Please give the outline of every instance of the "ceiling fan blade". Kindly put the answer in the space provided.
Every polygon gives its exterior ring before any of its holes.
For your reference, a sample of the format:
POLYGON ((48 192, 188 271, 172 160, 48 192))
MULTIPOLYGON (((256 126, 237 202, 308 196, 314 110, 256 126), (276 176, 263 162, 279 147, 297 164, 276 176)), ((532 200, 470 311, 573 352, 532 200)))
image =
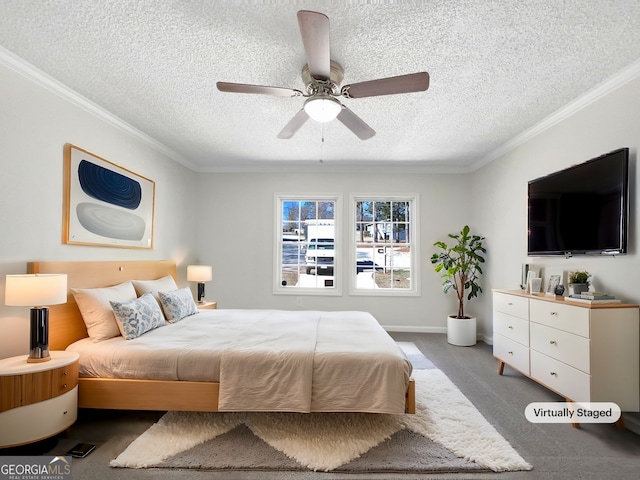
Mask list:
POLYGON ((301 127, 309 118, 308 114, 306 113, 304 109, 301 109, 287 124, 278 135, 278 138, 283 139, 290 139, 301 127))
POLYGON ((357 136, 362 140, 366 140, 374 136, 377 133, 359 117, 344 105, 343 104, 341 112, 335 117, 357 136))
POLYGON ((429 84, 429 75, 426 71, 417 73, 362 82, 343 86, 341 90, 341 95, 350 98, 359 98, 415 92, 428 90, 429 84))
POLYGON ((259 94, 263 94, 287 97, 293 97, 302 96, 303 94, 300 90, 277 87, 244 84, 221 82, 216 83, 218 90, 225 92, 259 94))
POLYGON ((297 13, 299 26, 305 50, 309 71, 312 77, 323 80, 330 80, 330 48, 329 25, 329 18, 325 15, 317 12, 301 10, 297 13))

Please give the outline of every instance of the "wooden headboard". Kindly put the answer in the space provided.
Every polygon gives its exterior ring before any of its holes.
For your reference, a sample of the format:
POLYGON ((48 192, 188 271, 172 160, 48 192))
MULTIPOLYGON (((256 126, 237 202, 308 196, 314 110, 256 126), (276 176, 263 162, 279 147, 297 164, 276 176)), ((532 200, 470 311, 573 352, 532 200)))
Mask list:
MULTIPOLYGON (((176 279, 176 265, 174 261, 162 260, 158 261, 125 261, 73 262, 28 262, 28 273, 52 273, 67 274, 68 289, 75 288, 96 288, 113 286, 128 280, 150 280, 172 275, 176 279)), ((72 343, 88 336, 86 328, 74 298, 69 289, 66 304, 56 305, 49 307, 49 345, 51 350, 63 350, 72 343)))

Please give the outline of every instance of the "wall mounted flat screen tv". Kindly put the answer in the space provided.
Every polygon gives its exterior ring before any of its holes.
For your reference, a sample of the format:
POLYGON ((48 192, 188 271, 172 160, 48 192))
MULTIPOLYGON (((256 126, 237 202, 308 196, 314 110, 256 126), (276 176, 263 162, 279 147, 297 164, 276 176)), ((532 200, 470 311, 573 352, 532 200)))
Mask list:
POLYGON ((557 255, 624 254, 627 250, 628 207, 628 174, 629 148, 622 148, 583 163, 529 182, 528 187, 528 256, 557 255))

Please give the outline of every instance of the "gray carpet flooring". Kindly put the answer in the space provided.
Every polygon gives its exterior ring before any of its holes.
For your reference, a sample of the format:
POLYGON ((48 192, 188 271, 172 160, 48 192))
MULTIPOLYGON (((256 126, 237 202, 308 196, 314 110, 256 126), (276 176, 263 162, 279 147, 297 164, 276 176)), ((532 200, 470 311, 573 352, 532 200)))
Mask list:
POLYGON ((78 442, 96 443, 97 447, 87 458, 73 460, 73 480, 144 480, 148 479, 231 480, 354 480, 373 479, 398 480, 447 478, 466 479, 638 479, 640 474, 640 437, 627 429, 620 430, 609 424, 583 424, 581 429, 576 429, 567 424, 531 424, 524 418, 524 409, 531 402, 557 401, 561 398, 506 366, 503 377, 498 375, 491 346, 479 342, 475 347, 455 347, 447 344, 445 335, 435 334, 393 333, 395 340, 414 342, 427 357, 451 379, 487 419, 535 469, 528 472, 439 474, 435 475, 345 474, 314 472, 278 472, 274 473, 237 471, 210 472, 152 469, 112 469, 107 464, 164 413, 81 411, 78 422, 72 427, 69 438, 64 436, 17 450, 3 451, 3 455, 44 453, 61 454, 78 442))

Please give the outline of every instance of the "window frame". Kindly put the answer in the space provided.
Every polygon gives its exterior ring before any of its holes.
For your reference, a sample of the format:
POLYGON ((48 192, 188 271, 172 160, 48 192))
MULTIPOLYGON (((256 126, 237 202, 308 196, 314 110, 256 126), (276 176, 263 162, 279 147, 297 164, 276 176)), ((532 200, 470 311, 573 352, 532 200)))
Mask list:
POLYGON ((275 207, 275 221, 273 267, 273 295, 316 296, 343 296, 342 277, 343 266, 342 261, 342 212, 343 204, 341 194, 315 194, 303 193, 299 194, 281 193, 275 193, 274 197, 275 207), (282 263, 282 239, 283 205, 284 201, 334 201, 334 276, 334 286, 325 288, 293 287, 283 287, 280 282, 282 263))
POLYGON ((349 227, 348 265, 345 269, 348 273, 348 293, 352 296, 390 296, 394 297, 401 296, 420 296, 420 251, 418 239, 418 233, 420 228, 419 203, 419 194, 370 194, 352 193, 350 197, 349 214, 350 218, 349 227), (410 264, 411 274, 411 289, 375 288, 357 288, 357 259, 356 248, 357 240, 356 236, 357 214, 356 203, 365 201, 386 202, 409 202, 410 211, 409 216, 409 243, 412 255, 410 264))

